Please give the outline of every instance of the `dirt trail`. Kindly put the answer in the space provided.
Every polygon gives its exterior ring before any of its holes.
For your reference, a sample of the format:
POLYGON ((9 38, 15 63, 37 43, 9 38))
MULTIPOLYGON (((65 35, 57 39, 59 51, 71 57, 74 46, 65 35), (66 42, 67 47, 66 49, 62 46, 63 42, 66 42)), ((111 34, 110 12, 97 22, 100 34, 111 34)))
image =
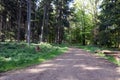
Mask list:
POLYGON ((54 59, 43 63, 38 65, 32 66, 28 68, 20 70, 7 72, 3 74, 0 75, 0 80, 120 80, 120 67, 118 67, 111 63, 106 60, 103 59, 95 56, 87 52, 80 49, 74 48, 70 48, 69 51, 62 55, 54 59))

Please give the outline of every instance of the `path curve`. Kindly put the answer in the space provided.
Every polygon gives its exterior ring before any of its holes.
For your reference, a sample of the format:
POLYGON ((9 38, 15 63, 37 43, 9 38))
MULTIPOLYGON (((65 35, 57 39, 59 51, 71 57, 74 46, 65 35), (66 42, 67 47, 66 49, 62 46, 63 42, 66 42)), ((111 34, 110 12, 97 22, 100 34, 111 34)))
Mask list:
POLYGON ((52 60, 45 62, 41 64, 30 67, 29 68, 20 70, 7 72, 3 74, 0 75, 0 80, 120 80, 120 67, 118 67, 104 59, 97 57, 96 56, 85 51, 80 49, 74 48, 70 48, 69 51, 62 55, 52 60))

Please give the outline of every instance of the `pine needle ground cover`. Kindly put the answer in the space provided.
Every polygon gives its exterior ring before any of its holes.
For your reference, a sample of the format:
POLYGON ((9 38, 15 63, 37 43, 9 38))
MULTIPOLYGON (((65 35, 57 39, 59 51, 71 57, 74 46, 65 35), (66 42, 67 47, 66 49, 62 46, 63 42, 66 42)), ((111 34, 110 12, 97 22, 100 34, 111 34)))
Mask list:
POLYGON ((9 70, 22 68, 35 64, 37 64, 50 59, 55 57, 63 53, 67 50, 67 47, 64 47, 54 46, 50 44, 46 43, 36 44, 31 44, 29 47, 27 44, 23 43, 18 43, 20 44, 14 43, 0 43, 0 72, 4 72, 9 70), (39 48, 39 51, 36 51, 36 46, 39 46, 40 50, 39 48))

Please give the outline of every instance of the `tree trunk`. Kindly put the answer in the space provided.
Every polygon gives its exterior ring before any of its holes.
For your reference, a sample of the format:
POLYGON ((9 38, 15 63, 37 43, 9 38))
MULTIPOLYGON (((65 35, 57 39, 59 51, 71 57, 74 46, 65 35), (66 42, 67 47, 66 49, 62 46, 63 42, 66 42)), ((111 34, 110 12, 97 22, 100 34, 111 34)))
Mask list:
POLYGON ((30 38, 31 28, 30 27, 31 23, 30 19, 31 21, 31 0, 28 0, 27 3, 27 24, 28 28, 27 33, 27 40, 29 46, 30 44, 30 38))
POLYGON ((83 12, 82 16, 83 14, 82 21, 82 45, 86 45, 86 42, 85 35, 86 37, 85 32, 85 15, 84 8, 83 6, 83 10, 82 14, 83 12))
POLYGON ((45 22, 46 10, 46 4, 44 7, 43 19, 42 28, 41 26, 41 31, 40 42, 43 42, 44 30, 45 22))
POLYGON ((46 22, 45 20, 46 24, 45 22, 46 26, 46 39, 48 43, 49 41, 49 26, 48 28, 49 22, 49 7, 47 7, 48 6, 50 6, 50 1, 48 1, 47 0, 46 12, 46 22))
POLYGON ((0 14, 0 36, 2 33, 2 16, 0 14))
POLYGON ((56 17, 57 21, 56 19, 57 26, 56 24, 57 31, 56 29, 57 32, 56 37, 56 42, 60 44, 62 43, 62 36, 64 36, 60 34, 62 34, 62 28, 61 30, 62 26, 62 7, 63 1, 62 0, 60 1, 58 0, 57 5, 56 14, 57 16, 56 17))
POLYGON ((21 19, 21 2, 20 0, 19 6, 19 10, 18 23, 18 27, 17 40, 19 43, 20 39, 20 31, 21 19))

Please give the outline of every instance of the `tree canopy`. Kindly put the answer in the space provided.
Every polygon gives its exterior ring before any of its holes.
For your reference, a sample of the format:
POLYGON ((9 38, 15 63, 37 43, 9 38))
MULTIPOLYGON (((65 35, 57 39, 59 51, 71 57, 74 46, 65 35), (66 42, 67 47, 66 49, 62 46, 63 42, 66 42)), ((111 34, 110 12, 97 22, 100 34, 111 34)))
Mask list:
POLYGON ((91 44, 96 45, 110 47, 119 47, 120 43, 119 38, 120 40, 120 27, 119 29, 120 23, 120 1, 118 0, 67 0, 13 0, 0 0, 0 40, 1 42, 6 41, 15 41, 19 42, 24 41, 36 43, 42 42, 55 43, 60 43, 58 44, 65 43, 78 43, 82 45, 87 45, 91 44))

